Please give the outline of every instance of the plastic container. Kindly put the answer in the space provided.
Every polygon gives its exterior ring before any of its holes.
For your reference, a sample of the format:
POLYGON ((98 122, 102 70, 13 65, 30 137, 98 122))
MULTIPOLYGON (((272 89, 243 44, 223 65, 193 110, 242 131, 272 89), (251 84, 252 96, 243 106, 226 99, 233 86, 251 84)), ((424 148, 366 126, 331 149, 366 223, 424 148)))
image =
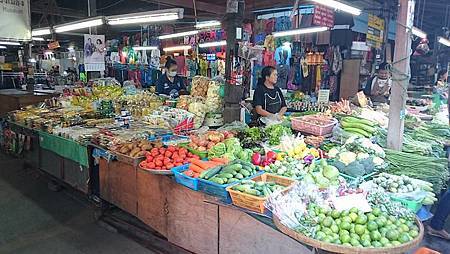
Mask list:
POLYGON ((189 164, 188 164, 186 165, 185 165, 177 167, 171 169, 174 175, 175 179, 176 182, 195 191, 198 191, 199 189, 199 181, 197 178, 193 178, 186 175, 183 173, 189 169, 189 164))
MULTIPOLYGON (((230 194, 233 204, 240 207, 256 212, 261 213, 265 213, 265 208, 264 204, 268 197, 261 197, 255 196, 245 193, 238 191, 233 190, 232 187, 238 184, 234 184, 231 186, 227 187, 227 190, 230 194)), ((275 175, 265 173, 265 174, 260 175, 252 178, 251 180, 259 182, 259 181, 266 182, 274 182, 280 185, 287 187, 291 186, 295 181, 293 180, 289 180, 285 178, 281 178, 275 175)))
POLYGON ((339 122, 335 119, 331 119, 327 121, 324 120, 314 115, 307 115, 309 116, 296 117, 292 117, 291 120, 292 129, 309 134, 311 134, 317 136, 323 136, 332 133, 334 126, 339 122), (320 125, 312 123, 311 121, 323 121, 323 124, 320 125))
POLYGON ((441 254, 441 253, 425 247, 422 247, 415 251, 414 254, 441 254))
MULTIPOLYGON (((339 173, 340 175, 341 176, 348 181, 353 181, 357 180, 357 177, 354 177, 343 173, 339 173)), ((362 176, 361 179, 366 181, 371 179, 379 172, 372 172, 372 173, 362 176)))
POLYGON ((238 182, 231 183, 229 184, 225 184, 221 185, 207 180, 202 179, 198 179, 199 183, 199 190, 213 196, 217 197, 223 202, 228 204, 232 203, 232 201, 229 193, 226 188, 236 184, 244 180, 252 179, 253 178, 264 173, 265 172, 263 172, 256 173, 258 174, 243 179, 238 182))
POLYGON ((401 204, 413 212, 416 213, 419 211, 422 206, 422 205, 421 201, 417 201, 404 199, 392 196, 391 195, 391 200, 397 202, 401 203, 401 204))

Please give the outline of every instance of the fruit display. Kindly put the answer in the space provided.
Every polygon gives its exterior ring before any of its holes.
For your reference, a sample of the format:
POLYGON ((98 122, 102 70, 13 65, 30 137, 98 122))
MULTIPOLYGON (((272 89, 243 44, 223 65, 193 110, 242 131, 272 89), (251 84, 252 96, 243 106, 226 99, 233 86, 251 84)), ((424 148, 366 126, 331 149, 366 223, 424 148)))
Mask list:
POLYGON ((224 166, 219 166, 203 172, 199 177, 199 178, 213 182, 221 185, 233 183, 253 175, 257 174, 257 168, 253 164, 239 160, 235 160, 224 166))
POLYGON ((355 208, 344 211, 340 211, 329 209, 324 209, 312 204, 308 208, 308 213, 314 214, 317 219, 316 230, 313 238, 324 242, 342 245, 350 247, 379 248, 386 248, 400 245, 411 241, 419 235, 419 228, 413 219, 403 218, 398 219, 383 212, 377 207, 373 208, 371 212, 365 213, 355 208))
MULTIPOLYGON (((199 134, 196 134, 190 135, 191 142, 189 143, 189 147, 196 150, 203 152, 207 151, 217 144, 222 142, 226 139, 231 138, 233 137, 233 133, 228 132, 208 131, 207 133, 198 135, 199 134)), ((220 157, 222 156, 217 156, 220 157)))
POLYGON ((163 147, 157 148, 153 148, 145 154, 146 158, 140 165, 143 169, 154 170, 170 170, 171 168, 183 165, 188 164, 190 159, 194 158, 195 159, 199 159, 199 157, 187 151, 187 149, 174 146, 168 146, 167 148, 163 147))
POLYGON ((287 158, 281 161, 279 160, 275 161, 274 163, 264 167, 265 172, 273 174, 290 178, 295 179, 301 179, 306 173, 306 164, 299 160, 295 159, 291 157, 287 157, 287 158))
POLYGON ((341 118, 340 123, 341 127, 347 132, 351 133, 355 135, 368 138, 373 136, 376 134, 377 130, 377 124, 374 122, 369 120, 353 117, 347 116, 349 117, 345 117, 341 118))
POLYGON ((316 184, 320 188, 327 188, 330 186, 335 186, 339 185, 339 172, 337 168, 328 164, 326 160, 322 159, 317 164, 314 160, 307 168, 307 172, 304 176, 302 180, 307 183, 311 183, 316 184))
POLYGON ((257 181, 249 180, 245 180, 240 183, 232 187, 233 190, 237 191, 251 195, 261 197, 266 197, 270 195, 274 192, 282 190, 286 188, 287 187, 274 183, 276 182, 269 182, 257 181))

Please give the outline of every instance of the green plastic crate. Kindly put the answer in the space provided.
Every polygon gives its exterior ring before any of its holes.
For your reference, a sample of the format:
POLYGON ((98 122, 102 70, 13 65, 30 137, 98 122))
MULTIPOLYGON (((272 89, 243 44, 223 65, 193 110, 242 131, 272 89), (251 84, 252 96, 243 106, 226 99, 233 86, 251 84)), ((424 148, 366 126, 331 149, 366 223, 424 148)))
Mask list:
POLYGON ((419 201, 409 200, 396 197, 392 196, 390 197, 392 201, 401 203, 402 205, 410 210, 415 213, 417 213, 420 209, 422 206, 421 200, 419 201))

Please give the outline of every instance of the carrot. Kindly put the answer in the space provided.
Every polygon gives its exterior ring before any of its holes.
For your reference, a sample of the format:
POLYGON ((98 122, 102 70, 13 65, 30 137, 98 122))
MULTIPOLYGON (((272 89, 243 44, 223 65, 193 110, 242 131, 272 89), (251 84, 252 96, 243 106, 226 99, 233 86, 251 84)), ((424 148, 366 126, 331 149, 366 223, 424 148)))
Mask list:
POLYGON ((226 158, 212 158, 211 161, 222 163, 222 165, 224 164, 228 164, 229 162, 230 161, 226 158))
POLYGON ((206 169, 204 169, 197 165, 193 163, 191 163, 189 167, 189 170, 191 170, 196 173, 200 173, 204 171, 206 169))
POLYGON ((195 164, 197 166, 203 169, 203 170, 208 169, 211 167, 211 166, 204 161, 203 161, 196 159, 192 159, 190 160, 191 164, 195 164))
POLYGON ((205 163, 209 165, 210 167, 208 168, 210 168, 223 165, 224 164, 220 162, 210 161, 206 161, 205 163))
POLYGON ((201 175, 198 173, 194 173, 193 176, 193 178, 197 178, 201 175))

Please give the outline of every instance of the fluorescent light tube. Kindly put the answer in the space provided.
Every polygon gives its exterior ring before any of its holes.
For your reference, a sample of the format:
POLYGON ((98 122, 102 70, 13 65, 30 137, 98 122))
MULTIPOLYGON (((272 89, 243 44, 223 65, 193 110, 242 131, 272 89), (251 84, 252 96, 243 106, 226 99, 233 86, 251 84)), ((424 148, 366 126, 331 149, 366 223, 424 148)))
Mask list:
POLYGON ((154 11, 137 13, 121 15, 111 16, 107 17, 107 23, 110 25, 127 25, 125 24, 151 23, 181 19, 183 18, 184 9, 180 8, 176 8, 172 9, 154 11))
POLYGON ((335 9, 343 11, 349 13, 353 15, 359 16, 360 15, 362 11, 359 9, 349 5, 333 0, 312 0, 315 2, 329 7, 335 9))
POLYGON ((190 45, 179 45, 181 46, 176 46, 164 48, 163 50, 166 51, 181 51, 188 50, 192 48, 190 45))
POLYGON ((104 22, 103 18, 100 18, 96 17, 98 18, 88 19, 82 20, 65 24, 58 25, 54 27, 55 32, 57 33, 61 33, 76 30, 82 29, 86 28, 99 26, 104 24, 104 22))
POLYGON ((41 37, 32 37, 32 40, 35 41, 45 41, 45 39, 41 37))
POLYGON ((310 27, 312 28, 307 28, 291 30, 276 32, 273 33, 273 36, 276 37, 290 36, 297 35, 313 33, 327 31, 328 29, 328 27, 310 27))
POLYGON ((199 47, 202 48, 214 47, 221 46, 225 46, 227 44, 225 40, 221 40, 223 41, 208 42, 199 44, 199 47))
POLYGON ((18 42, 4 41, 0 41, 0 45, 10 45, 17 46, 22 45, 18 42))
POLYGON ((221 22, 216 20, 214 20, 210 21, 198 22, 195 26, 196 29, 201 29, 210 27, 214 27, 221 26, 221 22))
POLYGON ((136 46, 132 48, 136 51, 138 51, 153 50, 155 50, 159 48, 155 46, 136 46))
POLYGON ((438 42, 448 47, 450 47, 450 40, 446 39, 442 37, 438 37, 438 42))
POLYGON ((41 29, 33 29, 32 32, 32 36, 36 36, 49 35, 51 34, 51 29, 49 28, 43 28, 41 29))
POLYGON ((177 33, 170 34, 164 35, 159 36, 158 38, 161 40, 173 38, 189 36, 198 34, 200 32, 197 30, 193 30, 195 31, 189 31, 177 33))
POLYGON ((412 27, 412 34, 413 34, 423 39, 427 38, 427 34, 423 31, 420 29, 416 27, 412 27))
POLYGON ((6 49, 8 47, 4 46, 1 46, 0 44, 0 49, 6 49))

